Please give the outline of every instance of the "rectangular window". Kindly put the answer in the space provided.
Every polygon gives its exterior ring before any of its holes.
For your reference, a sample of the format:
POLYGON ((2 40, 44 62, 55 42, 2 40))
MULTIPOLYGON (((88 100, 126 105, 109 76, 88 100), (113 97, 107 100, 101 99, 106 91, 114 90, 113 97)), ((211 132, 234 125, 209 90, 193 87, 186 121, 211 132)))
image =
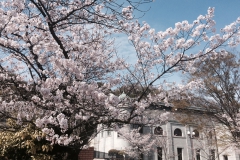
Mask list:
MULTIPOLYGON (((117 126, 120 130, 123 126, 123 124, 118 123, 117 126)), ((117 133, 117 137, 120 137, 121 135, 118 131, 117 133)))
POLYGON ((153 160, 153 156, 150 152, 148 155, 148 160, 153 160))
POLYGON ((143 127, 142 125, 139 131, 139 133, 143 133, 143 127))
POLYGON ((105 136, 104 135, 104 131, 101 132, 101 137, 105 136))
POLYGON ((223 155, 223 160, 228 160, 228 156, 227 155, 223 155))
POLYGON ((117 133, 117 137, 121 137, 121 135, 118 131, 117 133))
POLYGON ((108 137, 109 136, 111 136, 111 131, 109 129, 107 132, 108 137))
POLYGON ((216 150, 212 149, 210 151, 210 160, 215 160, 215 151, 216 150))
POLYGON ((143 133, 143 126, 139 124, 133 124, 133 129, 139 129, 139 133, 143 133))
POLYGON ((6 122, 6 119, 1 117, 0 118, 0 122, 6 122))
POLYGON ((161 147, 157 147, 157 152, 158 156, 157 154, 158 158, 157 160, 163 160, 162 153, 162 148, 161 147))
POLYGON ((196 149, 196 160, 200 160, 200 149, 196 149))
POLYGON ((182 148, 177 148, 177 152, 178 160, 182 160, 182 148))

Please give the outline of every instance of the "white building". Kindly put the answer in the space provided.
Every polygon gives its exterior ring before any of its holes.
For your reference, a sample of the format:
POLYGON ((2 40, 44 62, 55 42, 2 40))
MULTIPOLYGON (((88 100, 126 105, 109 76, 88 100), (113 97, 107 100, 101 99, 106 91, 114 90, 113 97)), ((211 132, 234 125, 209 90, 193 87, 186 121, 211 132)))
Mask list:
MULTIPOLYGON (((240 153, 227 145, 220 143, 221 139, 218 138, 218 132, 221 132, 216 128, 220 128, 207 116, 204 116, 203 112, 195 108, 191 108, 187 110, 189 112, 182 111, 185 109, 179 109, 176 111, 170 113, 169 120, 165 124, 161 125, 157 125, 153 127, 145 126, 139 131, 143 134, 151 133, 156 140, 156 145, 154 149, 151 153, 145 155, 141 155, 141 159, 146 160, 240 160, 240 153)), ((96 159, 107 159, 109 158, 108 154, 109 150, 113 149, 125 151, 123 150, 131 144, 120 136, 119 136, 117 132, 109 130, 105 130, 98 134, 94 140, 94 145, 95 155, 96 159)), ((147 111, 149 115, 159 114, 164 110, 154 108, 147 111)), ((168 107, 163 109, 172 110, 168 107)), ((128 128, 134 128, 132 126, 128 128)))

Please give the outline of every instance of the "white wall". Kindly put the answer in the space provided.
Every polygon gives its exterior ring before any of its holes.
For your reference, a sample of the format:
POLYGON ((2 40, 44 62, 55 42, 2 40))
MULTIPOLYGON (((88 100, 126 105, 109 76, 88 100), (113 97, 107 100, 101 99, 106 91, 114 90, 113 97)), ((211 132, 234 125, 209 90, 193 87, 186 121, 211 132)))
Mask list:
MULTIPOLYGON (((192 160, 192 157, 196 160, 196 149, 200 148, 202 149, 200 152, 201 156, 201 160, 207 160, 210 154, 209 151, 210 150, 206 138, 203 137, 207 135, 205 135, 199 131, 200 136, 198 139, 194 138, 190 139, 189 135, 186 134, 189 130, 192 134, 192 132, 196 127, 193 125, 183 125, 175 121, 170 121, 165 124, 160 126, 163 130, 164 135, 162 136, 167 138, 167 141, 166 146, 168 150, 168 155, 170 155, 173 157, 169 160, 178 160, 177 152, 177 148, 182 148, 182 156, 183 160, 192 160), (182 137, 174 136, 174 130, 177 128, 181 129, 182 133, 182 137)), ((107 153, 111 149, 123 150, 130 145, 129 144, 126 140, 125 140, 117 136, 117 132, 111 131, 111 135, 107 135, 107 131, 104 131, 102 137, 102 133, 99 133, 95 139, 94 144, 95 150, 98 151, 107 153)), ((221 147, 219 147, 218 150, 213 145, 211 149, 215 149, 215 159, 218 160, 218 157, 220 158, 219 160, 224 160, 222 155, 228 155, 228 160, 240 160, 240 153, 238 153, 230 148, 221 152, 221 147), (217 157, 219 151, 220 152, 222 153, 217 157)), ((152 154, 151 159, 152 160, 157 160, 157 150, 156 147, 152 154)), ((148 131, 148 134, 151 129, 151 133, 154 133, 154 127, 149 128, 145 127, 144 128, 144 133, 148 131)), ((144 156, 144 160, 150 160, 148 155, 144 156)), ((215 140, 215 136, 214 139, 212 140, 215 140)))

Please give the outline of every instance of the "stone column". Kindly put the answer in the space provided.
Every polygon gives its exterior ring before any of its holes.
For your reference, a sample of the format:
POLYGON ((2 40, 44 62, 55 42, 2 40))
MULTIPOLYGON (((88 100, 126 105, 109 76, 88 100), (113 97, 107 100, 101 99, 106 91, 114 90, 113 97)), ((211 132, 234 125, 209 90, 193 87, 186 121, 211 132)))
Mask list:
POLYGON ((166 134, 167 138, 167 143, 168 141, 167 145, 168 151, 168 155, 171 156, 170 160, 175 160, 174 153, 175 155, 174 151, 174 147, 173 136, 173 134, 171 122, 168 122, 166 125, 167 132, 166 130, 166 132, 167 136, 166 134))

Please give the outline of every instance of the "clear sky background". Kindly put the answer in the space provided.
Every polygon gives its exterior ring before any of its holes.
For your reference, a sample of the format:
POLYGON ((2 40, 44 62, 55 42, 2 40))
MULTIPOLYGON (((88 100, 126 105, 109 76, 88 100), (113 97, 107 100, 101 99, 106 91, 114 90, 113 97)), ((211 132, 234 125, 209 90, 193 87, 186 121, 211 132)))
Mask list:
MULTIPOLYGON (((151 27, 157 29, 155 31, 164 30, 170 27, 174 27, 176 22, 186 20, 190 22, 194 21, 199 15, 206 15, 208 7, 215 7, 214 19, 216 22, 216 26, 217 32, 226 25, 231 23, 237 19, 240 15, 240 0, 156 0, 148 4, 146 4, 141 7, 143 10, 150 9, 145 14, 140 20, 142 21, 146 21, 151 27)), ((176 81, 176 79, 182 79, 180 75, 174 75, 171 79, 172 81, 176 81)))
MULTIPOLYGON (((154 2, 142 4, 139 9, 146 12, 135 12, 135 19, 141 17, 138 22, 146 21, 150 26, 156 30, 156 32, 165 30, 170 27, 174 27, 176 22, 180 22, 186 19, 190 23, 197 19, 198 16, 207 14, 208 7, 215 7, 215 14, 214 12, 215 17, 213 18, 216 22, 216 28, 218 33, 222 28, 236 20, 240 15, 240 0, 155 0, 154 2)), ((119 37, 117 40, 119 47, 119 53, 123 54, 127 61, 131 63, 136 61, 134 48, 129 45, 128 41, 126 41, 126 37, 119 37)), ((167 79, 165 80, 175 82, 181 83, 183 77, 179 74, 175 74, 169 77, 168 76, 161 80, 167 79)))
MULTIPOLYGON (((240 17, 240 0, 156 0, 152 2, 141 5, 141 9, 145 11, 149 9, 141 19, 140 17, 140 21, 146 21, 151 27, 156 29, 156 31, 168 29, 166 28, 170 27, 174 27, 175 23, 181 21, 186 20, 190 22, 196 19, 200 15, 206 15, 208 7, 215 7, 215 15, 214 19, 216 23, 217 30, 223 27, 227 24, 229 24, 237 19, 237 17, 240 17)), ((141 12, 136 15, 141 15, 141 12)))
MULTIPOLYGON (((135 18, 139 19, 139 22, 145 21, 153 28, 157 31, 163 31, 170 27, 174 27, 176 22, 181 22, 184 20, 190 21, 188 22, 191 23, 196 20, 199 15, 203 15, 207 14, 208 7, 215 7, 214 19, 216 23, 216 27, 217 31, 215 32, 220 32, 220 29, 233 22, 240 16, 240 0, 156 0, 149 3, 142 4, 139 9, 146 12, 135 12, 135 18)), ((116 39, 118 51, 124 58, 128 63, 134 64, 137 60, 134 48, 130 45, 126 37, 118 36, 116 39)), ((170 74, 159 81, 168 80, 166 81, 181 83, 181 81, 185 75, 183 76, 179 73, 175 74, 170 74)), ((190 51, 194 52, 202 48, 196 48, 190 51)))

